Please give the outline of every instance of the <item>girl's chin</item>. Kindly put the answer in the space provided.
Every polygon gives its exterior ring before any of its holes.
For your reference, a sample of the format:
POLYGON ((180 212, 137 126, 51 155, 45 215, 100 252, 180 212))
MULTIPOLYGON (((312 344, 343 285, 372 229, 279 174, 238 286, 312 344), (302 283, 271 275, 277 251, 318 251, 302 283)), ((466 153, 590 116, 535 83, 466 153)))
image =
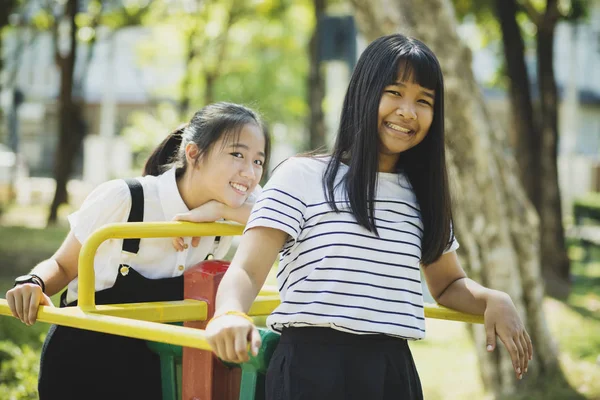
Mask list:
POLYGON ((239 198, 232 199, 228 199, 224 202, 228 207, 233 208, 238 208, 242 206, 246 201, 247 197, 242 197, 244 198, 239 197, 239 198))

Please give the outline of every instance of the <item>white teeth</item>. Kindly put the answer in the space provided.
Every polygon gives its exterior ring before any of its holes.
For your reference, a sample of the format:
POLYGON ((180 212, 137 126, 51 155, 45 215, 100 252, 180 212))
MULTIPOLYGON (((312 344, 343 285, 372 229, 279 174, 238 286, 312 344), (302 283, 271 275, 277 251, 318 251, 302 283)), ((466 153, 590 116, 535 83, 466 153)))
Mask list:
POLYGON ((404 128, 400 126, 396 125, 392 123, 386 122, 386 125, 391 128, 398 131, 405 133, 408 133, 412 131, 409 129, 404 128))
POLYGON ((230 185, 237 190, 238 190, 242 192, 246 192, 248 189, 249 188, 245 186, 237 183, 232 183, 231 181, 230 185))

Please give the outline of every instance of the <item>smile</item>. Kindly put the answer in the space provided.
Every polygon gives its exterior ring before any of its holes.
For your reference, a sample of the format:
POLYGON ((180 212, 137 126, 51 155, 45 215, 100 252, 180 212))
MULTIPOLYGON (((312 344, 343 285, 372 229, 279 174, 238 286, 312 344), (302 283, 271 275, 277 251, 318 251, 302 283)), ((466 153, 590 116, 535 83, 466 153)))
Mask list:
POLYGON ((413 130, 406 128, 400 126, 389 122, 385 122, 384 125, 390 129, 391 129, 400 133, 409 134, 413 134, 415 133, 414 130, 413 130))
POLYGON ((244 194, 247 192, 248 188, 248 186, 238 183, 230 182, 230 186, 234 188, 237 191, 243 194, 244 194))

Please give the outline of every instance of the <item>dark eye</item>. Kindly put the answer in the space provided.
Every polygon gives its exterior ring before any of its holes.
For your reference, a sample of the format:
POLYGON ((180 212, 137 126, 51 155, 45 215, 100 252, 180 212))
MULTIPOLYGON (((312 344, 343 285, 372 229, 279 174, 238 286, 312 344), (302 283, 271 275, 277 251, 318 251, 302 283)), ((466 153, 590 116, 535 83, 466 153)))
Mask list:
POLYGON ((260 160, 255 160, 254 163, 260 166, 263 166, 264 165, 264 161, 260 160))
POLYGON ((419 100, 419 102, 427 105, 432 106, 431 102, 427 100, 423 99, 419 100))
POLYGON ((397 91, 391 90, 387 90, 386 92, 391 94, 395 96, 401 96, 401 94, 397 91))
POLYGON ((243 157, 242 153, 238 152, 233 152, 229 154, 232 155, 234 157, 239 158, 243 158, 243 157))

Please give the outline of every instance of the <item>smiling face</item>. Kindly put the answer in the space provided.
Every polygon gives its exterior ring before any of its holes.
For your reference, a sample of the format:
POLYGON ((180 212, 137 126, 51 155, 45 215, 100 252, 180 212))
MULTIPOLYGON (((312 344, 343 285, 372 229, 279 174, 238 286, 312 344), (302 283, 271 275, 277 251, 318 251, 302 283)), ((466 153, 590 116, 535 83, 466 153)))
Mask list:
POLYGON ((401 153, 419 144, 426 136, 433 121, 435 92, 423 87, 409 79, 401 80, 403 74, 401 70, 395 82, 385 87, 379 104, 378 115, 378 133, 380 142, 379 151, 379 172, 393 172, 401 153))
POLYGON ((195 208, 211 200, 215 200, 233 208, 240 207, 254 190, 262 177, 265 160, 265 136, 261 128, 254 124, 247 124, 240 129, 239 135, 223 135, 203 158, 194 164, 194 156, 193 151, 185 151, 188 158, 188 165, 195 165, 187 170, 185 174, 191 173, 186 180, 190 183, 190 195, 189 208, 195 208))

